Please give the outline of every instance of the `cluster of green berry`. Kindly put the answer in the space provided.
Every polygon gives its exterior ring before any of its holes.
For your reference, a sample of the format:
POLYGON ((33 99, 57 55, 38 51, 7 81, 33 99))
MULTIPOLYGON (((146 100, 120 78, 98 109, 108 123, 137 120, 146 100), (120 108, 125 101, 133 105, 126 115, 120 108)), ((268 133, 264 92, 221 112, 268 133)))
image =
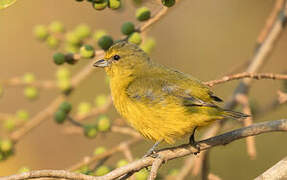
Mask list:
MULTIPOLYGON (((123 167, 124 166, 128 164, 128 161, 125 159, 121 159, 119 160, 118 160, 115 167, 104 165, 97 166, 96 168, 90 168, 89 166, 85 165, 80 168, 76 170, 76 172, 81 173, 88 175, 98 176, 102 176, 108 173, 115 168, 123 167)), ((144 169, 136 173, 135 174, 135 180, 146 180, 148 177, 148 170, 144 169)), ((106 148, 101 146, 95 149, 93 154, 94 156, 98 156, 106 152, 106 148)))
MULTIPOLYGON (((81 125, 83 124, 79 125, 83 128, 83 132, 86 137, 93 138, 99 133, 97 132, 106 132, 110 129, 111 125, 111 122, 107 115, 100 115, 96 120, 95 124, 81 125)), ((61 124, 64 123, 72 109, 72 105, 68 102, 63 102, 58 108, 56 112, 54 114, 54 119, 57 123, 61 124)), ((77 115, 81 117, 85 116, 90 113, 91 113, 92 108, 92 104, 88 102, 81 102, 78 106, 77 111, 77 115)), ((100 95, 96 97, 95 102, 95 108, 99 108, 107 104, 107 97, 104 95, 100 95)))
POLYGON ((19 126, 24 123, 28 121, 29 117, 29 113, 25 110, 21 110, 23 109, 19 110, 15 113, 16 114, 10 116, 6 119, 3 121, 3 125, 2 127, 9 132, 13 131, 18 126, 19 126))
POLYGON ((34 30, 34 34, 37 39, 42 41, 46 43, 50 48, 55 49, 59 47, 60 43, 60 35, 65 31, 64 27, 62 23, 58 21, 52 21, 48 26, 40 25, 35 26, 34 30))
MULTIPOLYGON (((107 7, 113 10, 119 9, 121 6, 121 0, 86 0, 87 2, 91 3, 93 7, 97 10, 103 10, 107 7)), ((78 2, 83 2, 84 0, 75 0, 78 2)))
POLYGON ((0 139, 0 161, 2 161, 6 159, 13 154, 14 143, 9 139, 0 139))

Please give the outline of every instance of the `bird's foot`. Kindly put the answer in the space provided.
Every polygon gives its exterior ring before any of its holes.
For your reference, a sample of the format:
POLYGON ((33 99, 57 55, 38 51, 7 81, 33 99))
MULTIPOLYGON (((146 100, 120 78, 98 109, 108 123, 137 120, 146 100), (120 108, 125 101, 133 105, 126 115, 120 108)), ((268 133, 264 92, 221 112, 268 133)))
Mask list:
POLYGON ((198 155, 196 154, 200 153, 200 147, 197 141, 195 141, 194 137, 194 133, 190 136, 189 143, 190 145, 197 149, 197 152, 194 152, 194 155, 198 155))
POLYGON ((158 155, 155 150, 151 149, 148 151, 147 151, 143 157, 144 158, 149 157, 149 156, 153 158, 155 158, 159 157, 159 153, 158 155))

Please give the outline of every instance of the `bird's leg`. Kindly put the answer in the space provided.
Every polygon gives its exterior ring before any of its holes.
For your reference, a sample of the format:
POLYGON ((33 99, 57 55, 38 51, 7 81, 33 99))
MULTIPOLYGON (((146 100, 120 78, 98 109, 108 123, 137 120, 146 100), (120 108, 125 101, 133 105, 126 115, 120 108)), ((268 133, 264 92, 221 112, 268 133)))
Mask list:
POLYGON ((197 125, 193 130, 192 134, 189 139, 189 143, 199 151, 193 154, 197 155, 200 151, 200 148, 195 140, 195 136, 194 138, 195 134, 195 132, 197 128, 197 125))
MULTIPOLYGON (((155 153, 155 148, 163 141, 161 140, 159 141, 158 141, 145 153, 144 157, 147 157, 153 155, 155 153)), ((151 156, 153 157, 155 156, 151 156)))

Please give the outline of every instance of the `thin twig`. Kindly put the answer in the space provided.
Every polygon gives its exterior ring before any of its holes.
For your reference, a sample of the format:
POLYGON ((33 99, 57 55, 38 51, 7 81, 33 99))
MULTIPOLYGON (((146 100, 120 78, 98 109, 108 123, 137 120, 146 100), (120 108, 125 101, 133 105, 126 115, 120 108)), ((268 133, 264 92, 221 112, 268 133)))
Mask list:
POLYGON ((242 72, 244 73, 240 73, 232 75, 225 76, 217 80, 214 80, 203 83, 211 87, 215 85, 227 82, 232 80, 236 80, 246 78, 250 78, 258 80, 263 79, 283 80, 287 80, 287 74, 282 74, 264 73, 254 73, 242 72))
MULTIPOLYGON (((253 124, 253 119, 251 113, 251 111, 249 103, 248 98, 247 96, 242 94, 237 96, 237 101, 242 105, 243 109, 243 113, 251 115, 251 116, 244 119, 243 122, 244 127, 245 127, 249 126, 253 124)), ((250 158, 251 159, 255 159, 256 157, 257 152, 256 154, 255 137, 253 136, 251 136, 246 138, 246 142, 247 152, 250 158)))
POLYGON ((161 157, 157 157, 159 158, 156 158, 152 164, 152 165, 149 177, 148 176, 148 180, 152 180, 156 179, 158 172, 159 169, 163 162, 163 159, 161 157))

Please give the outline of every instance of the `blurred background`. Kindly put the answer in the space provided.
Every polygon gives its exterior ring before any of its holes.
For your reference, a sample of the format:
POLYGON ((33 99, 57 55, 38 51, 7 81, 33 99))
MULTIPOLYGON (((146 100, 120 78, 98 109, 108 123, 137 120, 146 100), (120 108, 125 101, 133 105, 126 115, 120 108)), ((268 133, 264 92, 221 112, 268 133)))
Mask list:
MULTIPOLYGON (((248 60, 252 57, 257 37, 273 7, 275 0, 223 0, 219 1, 203 0, 182 0, 171 9, 166 16, 152 27, 147 34, 156 40, 156 46, 151 55, 152 59, 166 65, 190 74, 204 81, 212 80, 223 76, 236 65, 248 60)), ((126 21, 137 22, 134 15, 136 9, 129 0, 123 1, 124 9, 117 11, 108 10, 100 11, 94 10, 89 3, 79 3, 73 0, 51 0, 47 1, 29 0, 20 0, 8 8, 0 11, 0 80, 22 75, 28 72, 33 72, 38 80, 48 80, 55 79, 57 66, 52 62, 53 51, 35 39, 32 32, 35 25, 42 24, 48 24, 54 20, 62 21, 67 29, 71 29, 82 23, 89 25, 93 29, 104 29, 115 38, 121 36, 120 29, 122 23, 126 21)), ((80 161, 84 156, 91 155, 95 148, 103 145, 108 148, 116 145, 127 137, 122 135, 109 133, 100 135, 93 139, 88 139, 81 135, 66 135, 61 131, 63 126, 56 125, 51 118, 45 120, 41 125, 32 131, 19 142, 16 147, 15 155, 0 163, 0 176, 8 175, 16 173, 20 167, 26 166, 33 170, 42 169, 64 169, 80 161)), ((250 179, 256 177, 285 156, 287 151, 286 133, 271 133, 262 135, 256 137, 257 156, 255 160, 250 160, 246 152, 245 140, 240 140, 223 147, 212 148, 210 155, 210 171, 224 179, 250 179)), ((14 113, 19 109, 27 109, 32 115, 40 111, 59 94, 59 90, 41 90, 37 101, 28 101, 23 95, 23 88, 10 87, 5 89, 5 94, 0 100, 0 112, 7 113, 14 113)), ((83 101, 92 102, 98 94, 109 94, 109 88, 105 81, 105 72, 101 69, 94 69, 92 75, 83 82, 76 89, 69 99, 75 105, 83 101)), ((250 92, 250 96, 259 106, 263 106, 276 98, 276 91, 282 87, 282 81, 262 80, 255 81, 250 92)), ((261 72, 268 72, 281 73, 286 71, 287 63, 286 58, 287 34, 285 30, 261 72)), ((232 81, 212 88, 217 95, 227 101, 239 81, 232 81)), ((258 122, 286 118, 286 105, 254 121, 258 122)), ((135 157, 141 157, 153 142, 147 140, 137 143, 132 149, 135 157)), ((160 172, 165 173, 171 169, 181 167, 183 159, 177 159, 164 165, 160 172)), ((82 62, 78 65, 72 66, 65 65, 74 73, 88 62, 82 62)), ((107 112, 111 120, 120 117, 113 108, 107 112)), ((159 9, 155 2, 147 2, 153 13, 159 9)), ((122 157, 120 153, 107 162, 111 164, 122 157)), ((234 122, 230 130, 240 127, 239 123, 234 122)))

